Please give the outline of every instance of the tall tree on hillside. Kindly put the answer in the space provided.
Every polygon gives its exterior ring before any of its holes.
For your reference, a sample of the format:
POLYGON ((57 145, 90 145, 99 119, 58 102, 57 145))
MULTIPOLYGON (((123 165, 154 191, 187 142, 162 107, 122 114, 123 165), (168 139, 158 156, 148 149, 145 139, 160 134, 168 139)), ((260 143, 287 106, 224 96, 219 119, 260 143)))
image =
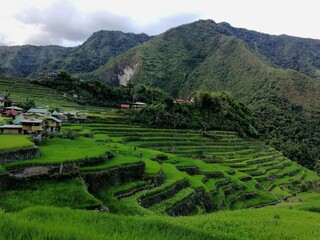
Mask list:
POLYGON ((5 108, 8 107, 12 106, 12 100, 10 98, 11 94, 8 89, 5 90, 4 99, 4 106, 5 108))

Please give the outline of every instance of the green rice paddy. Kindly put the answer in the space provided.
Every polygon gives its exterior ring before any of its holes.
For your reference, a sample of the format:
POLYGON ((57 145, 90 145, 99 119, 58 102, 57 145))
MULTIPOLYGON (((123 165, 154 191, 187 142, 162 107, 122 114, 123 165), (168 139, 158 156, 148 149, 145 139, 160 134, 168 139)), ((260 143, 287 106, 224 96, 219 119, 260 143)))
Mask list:
POLYGON ((30 141, 30 136, 28 135, 0 135, 0 152, 3 151, 8 151, 12 150, 25 148, 29 148, 34 146, 34 143, 30 141))
POLYGON ((101 114, 92 114, 96 119, 92 122, 75 124, 71 123, 64 124, 62 131, 74 130, 80 137, 74 140, 57 138, 48 139, 40 148, 41 157, 6 164, 0 168, 0 173, 37 165, 57 165, 62 163, 86 160, 111 153, 114 157, 102 162, 79 166, 79 175, 69 179, 40 180, 28 183, 16 189, 2 191, 0 198, 0 218, 0 240, 5 239, 309 239, 317 239, 320 234, 319 193, 312 192, 312 187, 319 183, 319 177, 313 172, 291 161, 275 149, 256 140, 240 138, 235 132, 219 131, 210 132, 213 138, 202 137, 201 132, 195 130, 147 128, 139 126, 125 124, 120 114, 115 116, 115 112, 108 112, 101 114), (139 163, 145 163, 143 178, 127 182, 119 182, 95 192, 88 192, 88 186, 81 174, 96 173, 109 169, 139 163), (180 214, 190 216, 172 217, 167 216, 178 207, 191 209, 180 214), (102 213, 92 210, 104 206, 109 208, 110 213, 102 213), (307 189, 310 193, 301 193, 307 189))

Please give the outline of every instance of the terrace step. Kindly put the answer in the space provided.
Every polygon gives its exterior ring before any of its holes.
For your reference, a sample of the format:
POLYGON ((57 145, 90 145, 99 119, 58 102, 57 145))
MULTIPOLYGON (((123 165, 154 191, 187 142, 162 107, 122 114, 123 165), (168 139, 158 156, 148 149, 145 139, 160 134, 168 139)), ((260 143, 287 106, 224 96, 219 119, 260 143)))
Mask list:
POLYGON ((164 188, 160 188, 158 192, 156 189, 153 189, 157 191, 147 193, 139 198, 138 201, 141 206, 145 208, 148 208, 154 205, 172 197, 173 196, 182 189, 189 187, 187 181, 184 180, 182 181, 175 182, 175 183, 164 188))

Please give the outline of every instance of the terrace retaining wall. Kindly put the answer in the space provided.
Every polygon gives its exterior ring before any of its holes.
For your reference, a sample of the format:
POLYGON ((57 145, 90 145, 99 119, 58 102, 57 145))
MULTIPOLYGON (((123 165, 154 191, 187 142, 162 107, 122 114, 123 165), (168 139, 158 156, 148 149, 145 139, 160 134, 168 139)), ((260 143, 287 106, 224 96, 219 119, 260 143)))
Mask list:
POLYGON ((33 148, 28 148, 15 150, 9 151, 0 152, 0 165, 20 160, 24 160, 34 158, 40 156, 40 153, 38 147, 31 147, 33 148))
POLYGON ((170 209, 166 211, 168 215, 173 216, 186 216, 190 215, 196 210, 197 206, 202 206, 206 211, 207 212, 211 212, 215 209, 212 203, 212 199, 207 195, 205 193, 204 189, 198 188, 200 189, 195 189, 195 193, 180 202, 170 209))
POLYGON ((87 184, 89 192, 95 192, 99 191, 104 188, 114 186, 133 181, 143 179, 145 166, 145 163, 142 163, 127 165, 117 167, 98 172, 93 172, 85 173, 81 174, 81 176, 87 184))

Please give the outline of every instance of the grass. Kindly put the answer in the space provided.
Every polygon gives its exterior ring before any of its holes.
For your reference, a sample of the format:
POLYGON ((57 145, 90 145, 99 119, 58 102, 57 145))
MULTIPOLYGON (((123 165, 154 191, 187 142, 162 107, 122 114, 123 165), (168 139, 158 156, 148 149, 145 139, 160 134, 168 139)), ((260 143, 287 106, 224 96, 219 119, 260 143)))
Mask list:
MULTIPOLYGON (((307 170, 285 158, 277 151, 255 140, 241 139, 233 132, 218 131, 215 139, 203 138, 199 133, 186 130, 173 131, 164 129, 152 129, 122 124, 121 119, 116 118, 116 124, 102 114, 90 114, 98 118, 96 122, 79 124, 66 124, 63 129, 71 129, 81 134, 93 134, 92 138, 81 137, 75 140, 53 138, 40 147, 41 157, 9 164, 4 167, 54 164, 98 156, 110 151, 115 157, 94 166, 80 167, 80 172, 94 172, 117 166, 145 162, 145 178, 136 181, 102 189, 93 196, 87 192, 80 179, 57 181, 42 181, 26 184, 23 189, 7 191, 3 191, 0 197, 0 205, 7 213, 0 213, 0 240, 5 239, 309 239, 318 239, 320 214, 311 213, 319 211, 320 198, 317 194, 300 197, 303 203, 293 201, 274 207, 251 210, 236 210, 238 209, 255 207, 276 202, 284 196, 289 197, 298 190, 300 184, 306 185, 308 181, 317 181, 318 178, 314 172, 307 170), (196 188, 203 188, 216 207, 222 202, 223 209, 231 209, 235 211, 222 211, 212 214, 203 215, 204 211, 200 205, 196 207, 195 216, 170 218, 166 216, 166 211, 192 195, 196 188), (73 210, 92 208, 102 205, 108 206, 112 213, 104 214, 93 211, 73 210), (150 189, 143 188, 152 183, 152 177, 165 176, 164 182, 150 189), (146 209, 138 203, 143 201, 144 197, 151 197, 151 205, 146 209), (117 200, 115 194, 129 192, 138 189, 134 194, 117 200), (186 181, 189 185, 178 190, 173 190, 178 181, 186 181), (177 143, 173 152, 172 143, 177 143), (252 194, 246 200, 246 194, 252 194), (294 181, 295 187, 290 187, 294 181)), ((1 166, 0 173, 5 169, 1 166)))
POLYGON ((177 217, 173 218, 169 217, 147 216, 125 216, 109 214, 104 214, 79 210, 63 209, 48 207, 34 207, 15 214, 0 212, 0 239, 24 239, 93 239, 97 240, 102 239, 160 239, 168 239, 172 240, 177 239, 222 239, 229 240, 233 239, 282 240, 316 240, 320 234, 320 214, 293 210, 275 209, 262 209, 229 211, 225 211, 211 214, 187 217, 177 217))
POLYGON ((19 211, 26 208, 34 206, 52 206, 64 208, 66 207, 75 209, 80 208, 88 208, 92 209, 101 206, 101 202, 95 198, 87 192, 79 178, 74 179, 62 181, 42 181, 35 183, 29 183, 25 185, 20 189, 14 190, 2 191, 0 197, 0 208, 4 209, 9 212, 14 212, 19 211))
POLYGON ((15 150, 16 149, 29 148, 34 146, 34 143, 30 141, 30 136, 26 135, 0 135, 0 152, 3 151, 15 150))
POLYGON ((320 193, 307 192, 305 193, 301 193, 294 197, 290 198, 286 201, 272 208, 281 209, 287 209, 291 210, 293 209, 313 212, 320 213, 320 193))
POLYGON ((30 160, 25 160, 13 163, 7 164, 6 167, 10 168, 26 166, 35 165, 40 165, 57 164, 63 162, 68 162, 80 160, 87 158, 99 156, 104 155, 108 148, 104 144, 95 142, 94 139, 81 137, 78 139, 74 140, 55 138, 49 139, 45 144, 40 146, 39 151, 40 149, 41 156, 30 160))

